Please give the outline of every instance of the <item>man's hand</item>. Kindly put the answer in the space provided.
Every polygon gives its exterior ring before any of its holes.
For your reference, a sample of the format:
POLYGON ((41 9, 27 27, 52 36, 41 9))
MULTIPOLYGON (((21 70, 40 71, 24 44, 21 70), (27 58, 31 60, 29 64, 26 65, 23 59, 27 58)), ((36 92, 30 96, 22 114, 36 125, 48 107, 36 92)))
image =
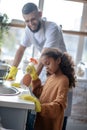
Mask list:
POLYGON ((10 68, 10 71, 6 77, 4 78, 7 80, 14 80, 18 71, 17 67, 13 66, 10 68))
POLYGON ((26 69, 27 73, 29 73, 32 79, 33 80, 37 80, 38 78, 38 77, 35 67, 32 65, 28 65, 26 69))
POLYGON ((38 99, 34 97, 29 95, 30 94, 24 94, 20 96, 21 99, 34 102, 35 104, 35 108, 36 112, 41 112, 41 105, 38 99))

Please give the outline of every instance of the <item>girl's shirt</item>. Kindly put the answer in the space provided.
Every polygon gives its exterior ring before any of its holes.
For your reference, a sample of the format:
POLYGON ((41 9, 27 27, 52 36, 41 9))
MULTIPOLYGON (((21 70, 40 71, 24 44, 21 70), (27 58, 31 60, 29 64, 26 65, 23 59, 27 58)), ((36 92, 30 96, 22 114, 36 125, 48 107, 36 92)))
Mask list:
MULTIPOLYGON (((42 107, 42 116, 44 113, 44 116, 48 116, 45 114, 47 114, 47 110, 48 112, 50 107, 51 110, 50 104, 52 106, 53 104, 52 110, 53 108, 52 112, 54 109, 54 113, 57 106, 60 110, 61 105, 63 108, 64 109, 65 109, 67 102, 67 96, 69 88, 69 82, 68 78, 64 75, 57 76, 53 75, 51 76, 49 76, 46 82, 42 88, 38 83, 38 86, 32 85, 34 86, 33 90, 35 95, 38 97, 39 94, 39 99, 41 103, 42 107)), ((51 115, 54 116, 54 115, 55 114, 51 115)), ((36 82, 35 84, 37 84, 36 82)), ((50 114, 49 116, 51 116, 50 114)))
POLYGON ((64 116, 64 111, 67 105, 67 96, 69 88, 69 82, 68 78, 64 75, 57 76, 53 75, 49 76, 46 82, 42 88, 40 83, 39 85, 40 82, 37 83, 33 82, 35 84, 31 84, 33 85, 33 91, 36 96, 40 95, 39 98, 41 105, 41 112, 37 114, 37 116, 35 126, 35 130, 42 130, 40 129, 45 130, 43 129, 48 130, 48 129, 51 130, 61 130, 62 126, 62 124, 64 116), (36 83, 36 87, 35 85, 36 83))

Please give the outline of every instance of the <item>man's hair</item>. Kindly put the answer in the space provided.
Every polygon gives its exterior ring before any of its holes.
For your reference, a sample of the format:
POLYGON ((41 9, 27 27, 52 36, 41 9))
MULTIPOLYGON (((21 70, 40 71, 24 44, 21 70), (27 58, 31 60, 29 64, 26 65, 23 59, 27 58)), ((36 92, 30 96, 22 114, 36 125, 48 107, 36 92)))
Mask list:
POLYGON ((23 6, 22 10, 22 14, 28 14, 34 11, 38 11, 38 9, 37 5, 36 5, 33 3, 27 3, 23 6))

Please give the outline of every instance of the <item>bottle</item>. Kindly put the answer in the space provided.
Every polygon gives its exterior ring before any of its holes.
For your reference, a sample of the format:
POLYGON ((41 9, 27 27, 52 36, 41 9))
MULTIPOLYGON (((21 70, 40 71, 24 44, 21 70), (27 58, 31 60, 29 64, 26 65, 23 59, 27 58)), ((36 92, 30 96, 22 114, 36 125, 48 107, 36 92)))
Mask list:
POLYGON ((26 72, 26 68, 29 63, 29 62, 26 57, 23 61, 23 66, 22 69, 24 74, 26 72))
MULTIPOLYGON (((31 83, 31 78, 30 74, 26 72, 24 76, 23 77, 22 82, 21 80, 22 84, 23 84, 27 86, 28 88, 31 83)), ((32 58, 30 58, 29 61, 29 65, 33 64, 35 66, 35 68, 38 63, 36 59, 32 58)))

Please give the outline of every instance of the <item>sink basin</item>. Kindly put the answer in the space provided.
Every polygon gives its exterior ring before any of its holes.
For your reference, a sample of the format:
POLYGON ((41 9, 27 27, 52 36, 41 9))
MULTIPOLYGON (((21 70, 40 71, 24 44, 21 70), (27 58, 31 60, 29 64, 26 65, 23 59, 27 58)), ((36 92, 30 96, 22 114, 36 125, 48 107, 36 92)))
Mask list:
POLYGON ((7 86, 2 84, 0 84, 0 96, 9 96, 7 95, 11 96, 19 94, 19 90, 11 86, 7 86))

